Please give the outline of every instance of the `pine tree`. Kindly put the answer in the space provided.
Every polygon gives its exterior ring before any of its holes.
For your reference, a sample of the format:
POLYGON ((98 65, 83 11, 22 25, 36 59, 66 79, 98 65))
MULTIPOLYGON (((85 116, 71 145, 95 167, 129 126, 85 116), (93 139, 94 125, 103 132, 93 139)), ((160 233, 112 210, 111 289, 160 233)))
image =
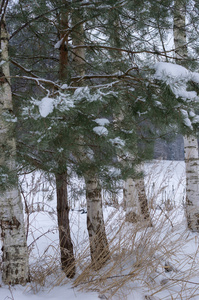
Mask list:
MULTIPOLYGON (((75 264, 75 259, 73 249, 73 244, 71 239, 69 219, 69 214, 70 208, 68 203, 68 199, 67 188, 68 182, 67 161, 59 159, 58 164, 58 169, 55 175, 56 180, 57 202, 57 211, 59 232, 59 236, 61 256, 62 269, 66 274, 67 277, 72 278, 75 276, 76 269, 75 264)), ((63 40, 59 48, 59 78, 60 82, 65 82, 68 78, 68 70, 67 72, 68 64, 68 52, 67 48, 68 40, 68 36, 66 33, 68 29, 68 13, 66 9, 65 9, 60 12, 60 38, 63 40)), ((62 0, 62 4, 66 3, 62 0)))
MULTIPOLYGON (((61 181, 65 183, 73 171, 81 177, 85 176, 87 184, 87 194, 90 199, 96 199, 98 204, 97 210, 101 212, 100 188, 111 190, 118 188, 118 181, 137 177, 136 169, 143 161, 152 157, 153 149, 153 144, 156 138, 166 134, 170 131, 189 132, 190 128, 186 127, 184 123, 185 119, 181 111, 182 106, 185 112, 190 110, 190 103, 184 103, 180 97, 176 97, 171 85, 157 76, 158 63, 154 68, 154 62, 161 59, 165 61, 173 58, 171 53, 166 51, 164 45, 165 37, 163 32, 172 27, 170 15, 173 1, 163 1, 157 5, 157 1, 111 1, 99 2, 70 1, 58 8, 59 1, 42 1, 44 8, 48 10, 48 31, 44 24, 46 19, 42 17, 35 19, 39 15, 36 8, 30 15, 28 11, 24 13, 31 21, 31 26, 27 26, 26 38, 34 36, 36 43, 41 46, 34 52, 34 64, 29 68, 26 62, 26 68, 21 68, 21 72, 29 72, 30 78, 23 78, 19 80, 27 80, 38 83, 38 87, 28 88, 29 92, 26 104, 21 107, 22 114, 18 116, 22 128, 29 128, 30 132, 20 131, 19 155, 24 166, 28 163, 60 176, 64 174, 61 181), (63 19, 63 30, 56 41, 57 63, 51 63, 50 67, 53 72, 45 72, 45 78, 41 78, 41 71, 36 62, 37 54, 49 53, 49 57, 53 52, 51 46, 55 44, 56 28, 60 23, 56 20, 60 18, 62 12, 66 14, 69 19, 63 19), (47 48, 46 40, 38 38, 46 36, 49 43, 47 48), (116 29, 118 34, 115 42, 115 33, 116 29), (61 59, 63 53, 63 63, 59 64, 61 59), (74 18, 83 20, 74 22, 74 18), (60 78, 56 77, 60 69, 60 78), (40 32, 43 27, 45 32, 40 32), (120 118, 121 113, 125 118, 120 118), (35 65, 34 73, 32 69, 35 65)), ((104 220, 100 214, 98 221, 104 220)), ((65 189, 62 193, 66 195, 66 184, 65 189)), ((21 99, 25 97, 21 91, 21 99)))

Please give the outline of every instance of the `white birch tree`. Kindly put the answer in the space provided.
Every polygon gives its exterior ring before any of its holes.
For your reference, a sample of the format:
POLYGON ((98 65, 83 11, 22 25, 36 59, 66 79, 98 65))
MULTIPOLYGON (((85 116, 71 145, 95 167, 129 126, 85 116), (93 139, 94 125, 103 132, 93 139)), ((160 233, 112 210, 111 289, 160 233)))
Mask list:
MULTIPOLYGON (((185 135, 184 138, 184 147, 186 170, 186 215, 188 228, 194 231, 199 231, 199 165, 198 148, 198 144, 197 137, 192 135, 189 136, 185 135)), ((179 0, 175 0, 174 11, 174 29, 173 27, 175 50, 176 58, 179 58, 181 63, 182 63, 187 59, 188 53, 186 35, 186 19, 185 21, 186 13, 186 2, 179 0)))
MULTIPOLYGON (((100 269, 109 258, 110 256, 108 241, 106 236, 104 220, 103 215, 102 192, 99 181, 96 174, 92 170, 88 170, 85 175, 86 192, 87 210, 87 228, 89 236, 90 250, 92 265, 92 267, 96 270, 100 269)), ((75 12, 72 18, 73 27, 72 36, 73 46, 84 45, 84 25, 82 21, 82 17, 81 13, 75 12)), ((85 48, 78 48, 73 50, 73 62, 76 75, 80 76, 80 79, 79 85, 83 85, 84 83, 82 79, 85 74, 85 53, 86 55, 85 48)), ((84 151, 80 149, 80 150, 80 155, 82 160, 90 160, 84 151)), ((79 144, 84 143, 82 139, 79 144)))
POLYGON ((1 11, 1 21, 0 36, 1 40, 0 59, 1 70, 0 71, 0 167, 4 170, 6 169, 14 178, 15 183, 10 186, 6 183, 6 174, 5 179, 4 191, 1 192, 0 197, 0 222, 1 234, 3 245, 2 250, 3 254, 2 263, 2 279, 5 284, 25 284, 28 279, 28 255, 25 232, 24 221, 23 208, 17 182, 15 157, 16 153, 16 145, 11 126, 6 120, 6 114, 9 114, 13 112, 12 96, 11 89, 8 50, 8 45, 9 37, 6 29, 5 20, 6 1, 1 1, 0 7, 1 11))
MULTIPOLYGON (((124 183, 124 190, 123 194, 124 202, 126 209, 126 221, 133 223, 137 223, 139 221, 144 222, 142 221, 146 221, 146 225, 148 226, 152 226, 152 224, 149 211, 148 202, 146 194, 144 179, 144 175, 141 175, 140 178, 128 178, 124 183)), ((136 168, 141 172, 142 170, 142 166, 140 165, 136 168)))

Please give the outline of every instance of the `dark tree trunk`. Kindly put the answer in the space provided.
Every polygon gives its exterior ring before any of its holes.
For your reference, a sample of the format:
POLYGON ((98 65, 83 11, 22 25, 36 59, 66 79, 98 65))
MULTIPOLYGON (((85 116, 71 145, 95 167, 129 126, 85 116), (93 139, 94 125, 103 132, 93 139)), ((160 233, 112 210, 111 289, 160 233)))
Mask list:
POLYGON ((56 179, 57 201, 57 214, 58 220, 59 234, 59 238, 61 257, 62 270, 64 271, 67 277, 72 278, 75 276, 76 267, 75 266, 75 259, 73 251, 73 246, 70 234, 69 217, 69 211, 70 209, 68 204, 67 191, 67 173, 62 173, 64 174, 56 174, 56 179))
MULTIPOLYGON (((61 12, 60 19, 60 27, 59 31, 60 35, 60 39, 62 40, 60 48, 59 59, 59 78, 61 82, 64 82, 68 77, 68 36, 67 31, 69 26, 68 23, 68 13, 64 10, 65 11, 61 12)), ((65 1, 65 0, 61 2, 63 2, 64 5, 65 1)))

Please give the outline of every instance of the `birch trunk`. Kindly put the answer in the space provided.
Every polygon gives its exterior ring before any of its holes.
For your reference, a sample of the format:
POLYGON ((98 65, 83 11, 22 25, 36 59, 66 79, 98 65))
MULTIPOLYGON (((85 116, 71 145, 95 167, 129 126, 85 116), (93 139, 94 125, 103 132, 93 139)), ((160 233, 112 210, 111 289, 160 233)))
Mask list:
MULTIPOLYGON (((186 175, 186 212, 187 222, 188 228, 194 231, 199 231, 199 169, 198 146, 198 142, 196 137, 192 136, 184 136, 184 149, 185 153, 186 175)), ((174 39, 176 58, 180 58, 184 60, 187 58, 188 53, 187 49, 186 32, 185 14, 186 10, 186 5, 180 0, 175 0, 174 15, 174 26, 173 30, 174 34, 174 39)))
POLYGON ((141 212, 139 209, 138 193, 135 185, 135 181, 131 178, 128 178, 124 183, 124 189, 123 193, 124 203, 126 210, 126 220, 127 222, 136 223, 139 221, 141 212))
MULTIPOLYGON (((152 226, 152 222, 150 216, 147 197, 146 194, 144 181, 144 177, 140 177, 142 178, 134 179, 130 178, 125 181, 124 186, 124 201, 126 208, 126 221, 133 223, 137 223, 139 221, 144 222, 142 221, 146 221, 148 226, 152 226)), ((141 170, 141 166, 139 166, 140 172, 141 170)))
POLYGON ((143 175, 141 178, 137 179, 135 179, 135 186, 138 192, 139 208, 140 206, 141 215, 140 215, 142 220, 144 220, 148 222, 148 226, 152 226, 151 220, 149 212, 148 202, 146 194, 144 179, 143 175))
MULTIPOLYGON (((60 174, 55 174, 56 181, 57 201, 57 212, 59 235, 59 241, 61 257, 61 263, 62 269, 65 273, 67 277, 72 278, 75 276, 76 268, 75 263, 75 259, 73 250, 73 246, 70 233, 69 214, 70 208, 68 204, 67 185, 67 171, 63 172, 60 174)), ((68 14, 65 10, 61 11, 60 20, 60 37, 62 41, 60 48, 59 57, 59 78, 61 82, 67 81, 68 77, 68 51, 67 47, 68 43, 68 36, 67 32, 68 28, 68 14)), ((64 165, 66 165, 66 161, 61 161, 63 162, 59 162, 59 170, 62 170, 64 165)), ((65 3, 65 1, 62 2, 65 3)))
POLYGON ((16 168, 15 164, 16 146, 15 140, 12 136, 12 129, 5 120, 3 114, 13 111, 10 81, 8 49, 8 34, 6 30, 5 22, 2 19, 1 24, 1 49, 0 56, 1 60, 0 81, 0 166, 8 168, 10 173, 16 177, 16 184, 0 194, 0 220, 1 234, 3 245, 2 250, 3 254, 2 263, 2 278, 4 283, 13 285, 16 284, 25 284, 28 279, 28 254, 26 240, 24 221, 23 208, 17 182, 16 168))
POLYGON ((85 177, 86 187, 87 209, 87 227, 89 235, 90 246, 90 250, 92 263, 92 267, 96 270, 100 269, 106 262, 110 257, 109 247, 108 242, 106 235, 104 222, 103 218, 102 201, 101 189, 98 180, 94 177, 91 176, 85 177))
MULTIPOLYGON (((82 15, 80 11, 75 11, 75 12, 72 17, 72 29, 73 27, 72 34, 72 42, 74 46, 80 45, 84 45, 84 27, 82 21, 82 15)), ((73 49, 72 58, 74 69, 76 73, 76 75, 81 76, 83 77, 85 74, 85 48, 80 48, 76 49, 73 49)), ((81 86, 82 84, 84 82, 81 82, 81 86)))
MULTIPOLYGON (((89 236, 90 250, 92 265, 92 267, 96 270, 100 269, 110 257, 109 247, 106 235, 104 221, 103 216, 102 201, 101 188, 99 182, 97 178, 93 172, 87 172, 85 179, 86 189, 87 211, 87 228, 89 236)), ((73 30, 72 35, 72 39, 73 45, 84 45, 84 27, 82 21, 82 17, 81 12, 75 13, 72 19, 73 30)), ((73 59, 74 67, 77 75, 83 77, 85 74, 85 48, 74 49, 73 55, 73 59)), ((85 160, 89 159, 84 152, 84 150, 80 150, 81 154, 81 159, 85 160)), ((83 79, 76 85, 83 85, 83 79)))
POLYGON ((199 233, 199 179, 198 177, 199 173, 199 169, 198 146, 198 142, 196 138, 192 136, 189 137, 185 136, 184 139, 185 162, 186 166, 186 215, 188 228, 192 230, 193 231, 198 231, 199 233))
POLYGON ((76 267, 75 266, 75 258, 73 252, 73 246, 70 233, 69 217, 69 213, 70 209, 68 204, 67 185, 67 173, 63 173, 65 174, 56 174, 56 180, 57 202, 57 215, 58 219, 59 235, 59 240, 61 256, 61 261, 62 269, 65 273, 67 277, 72 278, 75 276, 76 267))

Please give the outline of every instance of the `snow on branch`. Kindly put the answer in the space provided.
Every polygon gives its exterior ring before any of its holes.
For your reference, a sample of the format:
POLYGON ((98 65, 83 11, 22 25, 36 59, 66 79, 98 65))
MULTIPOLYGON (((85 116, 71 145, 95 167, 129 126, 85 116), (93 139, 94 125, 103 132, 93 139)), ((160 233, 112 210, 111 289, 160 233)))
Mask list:
POLYGON ((158 62, 160 63, 156 63, 154 67, 156 72, 155 71, 154 78, 162 81, 169 85, 171 89, 177 98, 181 97, 184 100, 198 101, 199 99, 198 94, 194 91, 187 91, 187 83, 191 81, 198 84, 199 82, 199 73, 189 71, 189 70, 184 67, 183 66, 171 63, 163 62, 158 62))
POLYGON ((155 71, 154 78, 162 81, 168 85, 171 89, 177 99, 180 98, 185 101, 184 108, 179 110, 184 120, 184 124, 192 130, 193 130, 192 124, 199 122, 199 116, 195 115, 195 113, 191 110, 190 103, 195 104, 199 102, 199 97, 196 91, 192 91, 188 90, 188 82, 192 82, 199 85, 199 73, 190 71, 183 66, 171 63, 163 62, 159 62, 154 65, 155 71))

